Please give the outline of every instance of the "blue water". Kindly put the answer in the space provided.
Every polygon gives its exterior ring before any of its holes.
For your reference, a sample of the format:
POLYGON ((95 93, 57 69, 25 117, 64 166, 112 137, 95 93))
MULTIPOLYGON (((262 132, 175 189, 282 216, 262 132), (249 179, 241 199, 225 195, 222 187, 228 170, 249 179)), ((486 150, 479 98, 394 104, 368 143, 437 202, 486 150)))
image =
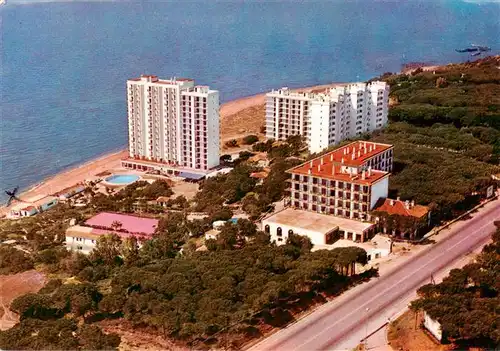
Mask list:
POLYGON ((454 62, 465 60, 467 56, 453 51, 472 43, 491 46, 497 54, 500 47, 500 4, 453 1, 379 1, 371 0, 349 1, 274 1, 122 2, 18 3, 24 0, 6 0, 10 3, 0 9, 1 31, 0 189, 18 186, 24 188, 64 169, 125 146, 127 141, 125 93, 126 79, 145 73, 167 77, 189 77, 220 90, 222 102, 286 85, 294 87, 338 81, 364 80, 387 71, 399 71, 402 63, 411 61, 454 62))
POLYGON ((136 175, 129 175, 126 174, 122 175, 115 175, 105 178, 105 181, 111 184, 119 185, 123 185, 132 183, 140 179, 140 177, 136 175))

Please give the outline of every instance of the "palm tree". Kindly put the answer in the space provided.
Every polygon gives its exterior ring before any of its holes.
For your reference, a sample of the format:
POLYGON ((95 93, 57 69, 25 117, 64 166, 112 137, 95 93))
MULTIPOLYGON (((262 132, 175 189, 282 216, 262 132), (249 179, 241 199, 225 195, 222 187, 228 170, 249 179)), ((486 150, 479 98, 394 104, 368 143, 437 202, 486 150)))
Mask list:
POLYGON ((111 228, 116 231, 119 231, 122 227, 122 223, 119 221, 113 221, 111 225, 111 228))

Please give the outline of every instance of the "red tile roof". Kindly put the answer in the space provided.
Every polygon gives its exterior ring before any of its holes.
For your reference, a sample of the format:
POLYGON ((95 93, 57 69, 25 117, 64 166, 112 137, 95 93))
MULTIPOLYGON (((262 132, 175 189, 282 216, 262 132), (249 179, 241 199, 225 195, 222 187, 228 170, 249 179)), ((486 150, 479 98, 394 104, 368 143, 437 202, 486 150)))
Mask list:
POLYGON ((260 179, 264 179, 268 177, 268 172, 262 171, 260 172, 254 172, 250 174, 250 177, 260 179))
POLYGON ((389 176, 389 173, 384 171, 372 170, 370 176, 367 172, 364 180, 361 174, 351 176, 349 173, 341 173, 341 166, 331 163, 325 163, 321 165, 319 160, 314 160, 312 169, 309 162, 298 166, 292 169, 288 170, 288 172, 294 174, 311 175, 316 177, 342 181, 363 185, 370 185, 384 178, 389 176), (335 168, 335 173, 333 172, 333 168, 335 168), (309 174, 309 169, 312 172, 309 174))
POLYGON ((310 175, 318 177, 349 182, 364 185, 370 185, 380 180, 389 175, 389 173, 384 171, 374 170, 365 173, 364 180, 361 172, 357 174, 353 175, 341 171, 343 166, 358 168, 367 162, 371 158, 393 147, 392 145, 369 142, 361 141, 356 141, 319 157, 288 170, 287 172, 294 174, 310 175), (354 150, 354 159, 353 155, 354 150))
POLYGON ((21 209, 21 210, 28 211, 36 210, 36 207, 32 206, 28 206, 26 207, 21 209))
POLYGON ((152 235, 158 225, 158 219, 145 218, 116 213, 106 212, 102 212, 86 221, 84 225, 93 227, 96 234, 101 234, 100 231, 107 232, 105 233, 114 232, 120 235, 122 231, 128 232, 128 234, 139 234, 152 235), (115 231, 111 224, 116 221, 122 224, 120 232, 115 231))
POLYGON ((410 216, 420 218, 427 215, 429 211, 428 207, 420 205, 415 205, 411 206, 411 204, 407 207, 405 202, 400 200, 395 200, 387 198, 383 199, 380 199, 374 207, 373 211, 387 212, 389 214, 393 215, 410 216))
POLYGON ((343 159, 346 166, 360 166, 370 159, 394 147, 393 145, 377 143, 365 141, 356 141, 354 142, 334 150, 322 156, 326 160, 341 163, 343 159), (354 153, 354 159, 352 158, 354 153))

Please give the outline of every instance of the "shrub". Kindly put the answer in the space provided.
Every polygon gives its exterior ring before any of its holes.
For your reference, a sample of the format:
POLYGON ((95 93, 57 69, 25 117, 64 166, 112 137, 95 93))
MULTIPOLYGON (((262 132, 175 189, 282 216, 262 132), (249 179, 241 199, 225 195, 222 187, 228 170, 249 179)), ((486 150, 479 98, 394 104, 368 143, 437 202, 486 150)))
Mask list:
POLYGON ((238 144, 237 140, 233 139, 230 140, 225 143, 225 146, 230 148, 237 147, 238 145, 238 144))
POLYGON ((22 251, 10 246, 0 246, 0 274, 10 274, 22 272, 28 270, 33 269, 34 267, 33 261, 29 255, 22 251))
POLYGON ((259 140, 257 136, 255 135, 248 135, 243 138, 243 144, 250 145, 254 144, 255 143, 259 140))

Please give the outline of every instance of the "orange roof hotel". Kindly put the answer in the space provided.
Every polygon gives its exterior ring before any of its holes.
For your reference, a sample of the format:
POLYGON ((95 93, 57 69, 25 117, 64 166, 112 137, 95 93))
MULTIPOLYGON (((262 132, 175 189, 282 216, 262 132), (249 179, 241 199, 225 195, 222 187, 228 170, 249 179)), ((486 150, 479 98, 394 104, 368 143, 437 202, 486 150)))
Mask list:
MULTIPOLYGON (((359 222, 368 222, 372 220, 370 212, 381 198, 388 198, 388 183, 393 161, 393 145, 361 141, 356 141, 297 166, 287 171, 291 175, 290 184, 290 204, 291 208, 284 211, 296 210, 313 212, 318 214, 329 215, 324 217, 324 221, 335 222, 335 216, 340 225, 341 236, 354 240, 364 241, 375 231, 372 224, 360 229, 359 222)), ((291 217, 275 215, 263 220, 263 226, 275 241, 281 241, 277 235, 279 226, 281 233, 285 227, 300 226, 296 223, 283 223, 277 227, 276 218, 297 218, 297 214, 291 217), (271 232, 271 222, 276 229, 276 233, 271 232)), ((322 238, 313 244, 322 245, 327 243, 322 238)), ((336 226, 332 222, 332 228, 336 226)))

